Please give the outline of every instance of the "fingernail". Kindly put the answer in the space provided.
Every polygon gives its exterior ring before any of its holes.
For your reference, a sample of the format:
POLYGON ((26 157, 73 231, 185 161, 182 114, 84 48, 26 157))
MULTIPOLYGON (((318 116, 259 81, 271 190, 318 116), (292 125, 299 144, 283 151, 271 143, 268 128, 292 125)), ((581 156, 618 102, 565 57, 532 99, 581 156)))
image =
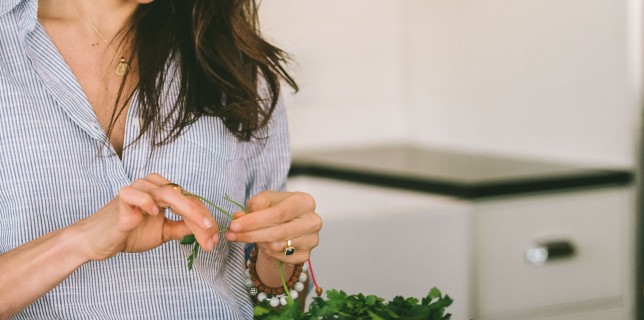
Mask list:
POLYGON ((239 231, 241 230, 241 226, 237 223, 236 222, 232 222, 230 225, 229 229, 232 231, 239 231))
POLYGON ((234 233, 229 232, 225 234, 226 239, 230 241, 235 241, 236 237, 234 233))
POLYGON ((207 217, 205 218, 204 219, 204 225, 207 229, 211 228, 214 224, 213 224, 212 220, 207 217))
POLYGON ((153 206, 152 214, 154 215, 158 215, 160 213, 159 208, 155 206, 154 208, 153 206))
POLYGON ((207 248, 209 251, 213 249, 214 249, 215 243, 213 240, 214 239, 209 239, 211 240, 208 240, 207 244, 207 248))
POLYGON ((212 240, 214 243, 218 243, 219 239, 219 234, 215 234, 212 238, 212 240))

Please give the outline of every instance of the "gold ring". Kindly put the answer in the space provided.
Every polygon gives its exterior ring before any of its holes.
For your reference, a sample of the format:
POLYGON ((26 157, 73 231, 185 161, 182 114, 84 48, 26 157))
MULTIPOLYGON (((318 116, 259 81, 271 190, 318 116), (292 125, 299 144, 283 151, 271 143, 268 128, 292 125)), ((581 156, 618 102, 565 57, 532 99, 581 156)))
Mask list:
POLYGON ((287 244, 285 249, 284 250, 284 254, 287 256, 293 255, 295 252, 295 248, 296 247, 292 246, 292 242, 291 240, 287 240, 287 244))
POLYGON ((183 193, 184 191, 182 187, 175 183, 168 183, 164 185, 164 187, 167 186, 171 187, 175 190, 179 191, 179 192, 183 193))

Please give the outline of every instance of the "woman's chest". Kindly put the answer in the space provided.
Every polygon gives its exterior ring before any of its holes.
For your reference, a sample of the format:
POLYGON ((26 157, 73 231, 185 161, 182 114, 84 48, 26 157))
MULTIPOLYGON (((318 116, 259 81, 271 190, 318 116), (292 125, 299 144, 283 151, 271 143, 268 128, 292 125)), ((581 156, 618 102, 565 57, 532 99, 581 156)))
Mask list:
MULTIPOLYGON (((93 136, 90 129, 97 124, 72 119, 64 107, 44 90, 23 90, 0 96, 0 195, 0 203, 6 223, 14 222, 34 226, 45 216, 53 220, 52 228, 65 226, 94 212, 116 195, 121 187, 151 173, 158 173, 191 191, 216 201, 227 195, 235 199, 244 199, 246 190, 245 146, 229 134, 218 118, 202 118, 186 129, 182 135, 170 144, 153 149, 145 138, 127 146, 122 159, 114 155, 104 141, 93 136)), ((138 133, 138 121, 130 121, 126 139, 132 141, 138 133)), ((12 86, 0 80, 0 87, 7 89, 12 86)), ((219 222, 226 223, 224 216, 215 216, 219 222)))
POLYGON ((109 138, 111 144, 120 157, 124 144, 125 126, 128 103, 136 81, 136 72, 129 72, 129 68, 123 69, 126 73, 117 73, 116 68, 122 64, 116 51, 115 45, 89 31, 86 25, 75 25, 71 23, 48 19, 41 19, 41 23, 64 62, 67 66, 95 114, 98 122, 109 138))

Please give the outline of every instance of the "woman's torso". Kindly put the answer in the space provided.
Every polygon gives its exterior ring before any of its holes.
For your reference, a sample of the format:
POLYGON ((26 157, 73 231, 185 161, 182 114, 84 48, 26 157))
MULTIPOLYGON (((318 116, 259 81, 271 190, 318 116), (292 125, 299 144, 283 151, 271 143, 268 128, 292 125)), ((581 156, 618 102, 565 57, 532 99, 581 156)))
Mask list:
MULTIPOLYGON (((150 173, 158 173, 192 192, 213 200, 223 207, 235 211, 233 206, 221 200, 224 195, 243 201, 251 194, 265 188, 276 189, 283 188, 288 165, 288 146, 285 128, 280 129, 268 146, 259 147, 254 143, 239 143, 218 118, 204 117, 192 125, 175 141, 152 151, 148 140, 144 138, 131 145, 139 131, 135 103, 129 108, 124 129, 124 151, 120 159, 110 144, 106 144, 105 131, 97 119, 80 86, 35 17, 36 0, 25 0, 0 16, 0 254, 54 230, 63 228, 93 213, 115 196, 121 187, 150 173)), ((177 318, 187 319, 250 318, 252 314, 250 299, 244 288, 243 244, 222 241, 212 253, 199 252, 193 271, 187 271, 186 260, 191 248, 174 241, 142 254, 121 254, 105 261, 91 262, 81 267, 60 285, 15 317, 27 319, 144 319, 177 318)), ((212 209, 213 214, 220 225, 228 225, 228 218, 212 209)), ((171 97, 175 88, 169 84, 168 92, 171 97)))

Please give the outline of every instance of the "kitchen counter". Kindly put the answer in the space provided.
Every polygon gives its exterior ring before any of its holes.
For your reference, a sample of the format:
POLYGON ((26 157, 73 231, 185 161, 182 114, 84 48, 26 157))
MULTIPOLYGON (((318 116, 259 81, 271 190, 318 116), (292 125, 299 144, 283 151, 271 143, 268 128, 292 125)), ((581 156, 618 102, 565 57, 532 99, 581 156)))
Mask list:
POLYGON ((302 175, 322 177, 368 184, 453 196, 466 199, 474 199, 507 195, 572 189, 627 185, 633 180, 633 173, 629 170, 567 164, 497 157, 484 155, 425 149, 408 146, 384 146, 372 148, 339 150, 304 153, 294 155, 290 176, 302 175))

